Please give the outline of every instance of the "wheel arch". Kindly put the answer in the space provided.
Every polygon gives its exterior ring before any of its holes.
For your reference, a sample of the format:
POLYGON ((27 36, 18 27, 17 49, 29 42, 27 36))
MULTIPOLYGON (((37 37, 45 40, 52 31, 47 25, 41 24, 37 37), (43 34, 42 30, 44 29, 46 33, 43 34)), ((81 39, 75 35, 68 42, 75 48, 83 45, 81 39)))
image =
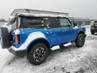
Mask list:
POLYGON ((80 34, 85 34, 85 32, 81 31, 77 34, 79 35, 80 34))
POLYGON ((80 35, 78 34, 84 34, 86 38, 86 35, 84 31, 81 31, 79 32, 78 33, 75 40, 76 41, 78 36, 80 35))
POLYGON ((45 44, 48 48, 50 51, 50 45, 48 41, 45 39, 43 38, 39 38, 35 40, 30 43, 27 48, 27 52, 29 52, 29 51, 34 44, 41 42, 45 44))

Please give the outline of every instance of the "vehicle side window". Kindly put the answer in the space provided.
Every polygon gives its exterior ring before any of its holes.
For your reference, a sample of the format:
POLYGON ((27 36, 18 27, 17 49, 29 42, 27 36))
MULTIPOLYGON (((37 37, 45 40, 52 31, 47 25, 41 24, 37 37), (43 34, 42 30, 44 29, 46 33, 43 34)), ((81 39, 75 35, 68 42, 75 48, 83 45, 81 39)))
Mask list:
POLYGON ((23 17, 22 20, 22 27, 24 28, 31 27, 35 27, 38 28, 36 27, 41 28, 42 27, 44 22, 42 18, 38 17, 23 17))
POLYGON ((61 27, 69 27, 71 25, 68 19, 66 18, 59 18, 59 20, 61 27))
POLYGON ((48 24, 50 25, 47 25, 51 28, 56 28, 60 27, 60 25, 58 21, 58 18, 48 18, 48 24))

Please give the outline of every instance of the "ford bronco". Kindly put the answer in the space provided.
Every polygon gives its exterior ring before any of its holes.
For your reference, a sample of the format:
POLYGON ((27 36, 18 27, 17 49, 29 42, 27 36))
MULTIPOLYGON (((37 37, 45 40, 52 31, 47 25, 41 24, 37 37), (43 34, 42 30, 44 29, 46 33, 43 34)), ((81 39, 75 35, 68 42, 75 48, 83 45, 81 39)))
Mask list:
POLYGON ((14 16, 13 16, 10 21, 9 20, 8 26, 12 26, 10 27, 1 27, 0 30, 0 35, 1 33, 0 37, 1 43, 2 48, 8 48, 9 51, 14 54, 18 54, 20 53, 21 55, 21 52, 26 51, 27 53, 27 57, 28 61, 32 63, 33 64, 38 65, 44 62, 47 58, 47 57, 52 49, 50 48, 56 45, 61 45, 65 44, 69 42, 75 42, 75 45, 78 47, 82 47, 84 45, 85 41, 85 28, 80 26, 74 26, 72 22, 70 21, 68 17, 54 16, 48 16, 44 15, 40 16, 40 15, 35 16, 35 15, 22 14, 18 14, 14 16))

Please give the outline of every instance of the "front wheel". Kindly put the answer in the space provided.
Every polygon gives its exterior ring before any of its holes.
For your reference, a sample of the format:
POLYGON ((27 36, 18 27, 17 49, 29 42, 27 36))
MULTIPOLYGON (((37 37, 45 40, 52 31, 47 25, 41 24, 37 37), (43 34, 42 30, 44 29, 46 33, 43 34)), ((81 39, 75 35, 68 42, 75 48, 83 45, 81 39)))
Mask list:
POLYGON ((29 62, 35 65, 38 65, 44 62, 45 62, 46 58, 47 60, 48 52, 48 47, 43 43, 35 43, 37 44, 33 45, 31 49, 28 53, 27 57, 29 62))
POLYGON ((85 42, 85 34, 81 33, 80 33, 77 38, 75 42, 76 46, 79 47, 83 47, 83 46, 85 42))

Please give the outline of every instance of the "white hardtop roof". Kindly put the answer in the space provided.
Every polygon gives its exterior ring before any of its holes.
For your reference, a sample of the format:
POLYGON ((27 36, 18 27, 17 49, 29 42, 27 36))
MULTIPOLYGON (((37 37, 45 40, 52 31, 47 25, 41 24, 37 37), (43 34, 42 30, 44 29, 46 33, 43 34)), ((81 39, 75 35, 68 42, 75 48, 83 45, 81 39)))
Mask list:
POLYGON ((70 14, 61 12, 47 11, 42 10, 28 9, 15 9, 11 14, 11 16, 21 15, 28 16, 33 16, 40 17, 38 16, 45 17, 66 17, 70 14))

